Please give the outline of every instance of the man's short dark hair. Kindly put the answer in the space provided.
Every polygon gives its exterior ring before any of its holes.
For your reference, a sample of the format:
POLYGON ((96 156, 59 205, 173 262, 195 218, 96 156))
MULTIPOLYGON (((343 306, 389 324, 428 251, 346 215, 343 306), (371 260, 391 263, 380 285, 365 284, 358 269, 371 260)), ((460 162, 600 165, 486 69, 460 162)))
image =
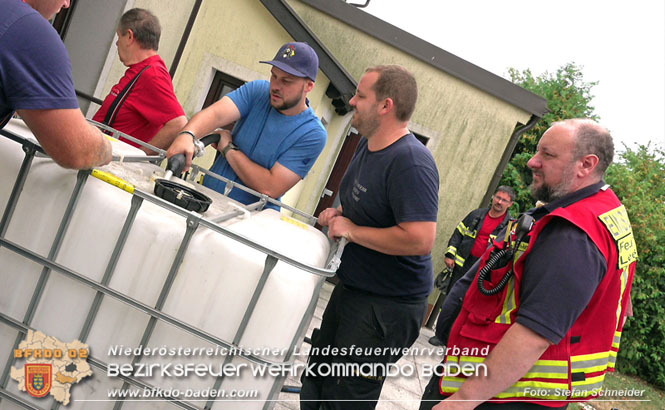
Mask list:
POLYGON ((414 112, 418 94, 417 85, 416 81, 412 74, 403 67, 396 65, 377 65, 379 66, 369 67, 365 72, 377 72, 379 77, 373 87, 377 100, 382 100, 386 98, 392 99, 394 103, 396 118, 401 121, 408 121, 414 112))
POLYGON ((134 8, 123 14, 120 20, 119 26, 119 30, 121 34, 125 35, 130 28, 141 48, 146 49, 158 50, 159 43, 161 32, 161 27, 158 18, 148 10, 138 8, 134 8))
POLYGON ((509 195, 511 202, 515 202, 514 201, 516 197, 516 194, 513 188, 503 185, 497 188, 496 192, 503 192, 509 195))

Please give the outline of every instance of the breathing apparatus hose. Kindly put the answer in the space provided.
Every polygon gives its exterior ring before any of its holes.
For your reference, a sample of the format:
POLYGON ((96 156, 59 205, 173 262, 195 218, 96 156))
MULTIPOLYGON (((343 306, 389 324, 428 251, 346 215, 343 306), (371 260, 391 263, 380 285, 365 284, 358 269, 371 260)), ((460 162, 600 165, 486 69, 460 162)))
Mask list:
POLYGON ((512 259, 512 251, 509 249, 502 249, 491 257, 485 266, 480 271, 477 284, 479 290, 483 295, 490 296, 494 295, 502 290, 506 285, 513 274, 512 268, 493 289, 486 289, 483 284, 494 265, 506 255, 509 255, 512 259))
POLYGON ((506 273, 496 286, 491 289, 486 289, 484 283, 494 266, 505 257, 507 256, 509 261, 513 259, 522 242, 523 238, 527 235, 533 226, 534 222, 533 217, 527 214, 523 214, 516 222, 516 240, 514 246, 509 246, 499 251, 492 255, 485 266, 480 270, 477 283, 479 291, 484 295, 489 296, 495 295, 505 287, 514 274, 514 267, 511 267, 510 271, 506 273))

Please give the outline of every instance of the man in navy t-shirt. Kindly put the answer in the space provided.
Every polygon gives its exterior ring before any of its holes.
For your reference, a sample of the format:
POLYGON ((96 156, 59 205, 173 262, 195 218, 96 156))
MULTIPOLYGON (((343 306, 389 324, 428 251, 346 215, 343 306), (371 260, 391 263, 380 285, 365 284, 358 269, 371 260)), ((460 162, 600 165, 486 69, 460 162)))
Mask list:
POLYGON ((340 187, 341 207, 325 209, 319 216, 319 224, 328 226, 330 238, 347 238, 349 243, 344 250, 338 274, 340 281, 333 292, 324 314, 320 330, 312 339, 312 352, 309 359, 314 374, 305 373, 302 378, 301 409, 317 409, 323 400, 328 409, 348 408, 351 399, 354 409, 373 409, 379 397, 388 365, 396 362, 415 341, 426 312, 428 294, 432 289, 432 262, 430 253, 434 243, 438 208, 438 171, 432 155, 407 128, 417 97, 417 85, 413 76, 401 66, 374 66, 367 70, 350 102, 355 110, 352 124, 363 137, 340 187), (374 366, 371 373, 353 372, 345 376, 339 371, 326 374, 331 363, 334 369, 346 365, 374 366), (338 355, 323 355, 327 347, 337 349, 338 355))
POLYGON ((54 28, 48 22, 62 7, 67 5, 67 1, 39 0, 0 0, 0 87, 0 128, 4 127, 15 112, 19 114, 46 152, 60 165, 67 168, 84 169, 108 163, 111 159, 111 145, 98 129, 87 123, 78 106, 73 83, 70 60, 65 47, 54 28))

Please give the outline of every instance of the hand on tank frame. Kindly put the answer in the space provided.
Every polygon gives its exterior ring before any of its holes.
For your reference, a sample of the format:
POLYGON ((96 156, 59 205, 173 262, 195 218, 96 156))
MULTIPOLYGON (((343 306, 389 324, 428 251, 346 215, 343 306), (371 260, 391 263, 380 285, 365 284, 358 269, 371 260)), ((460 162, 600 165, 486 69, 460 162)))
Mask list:
POLYGON ((327 208, 320 213, 317 221, 319 225, 324 226, 328 226, 331 219, 335 217, 343 215, 342 214, 342 213, 339 209, 335 208, 327 208))
POLYGON ((328 223, 329 230, 328 231, 328 236, 332 239, 346 238, 349 242, 353 242, 351 232, 356 226, 351 220, 343 216, 339 215, 331 218, 328 223))

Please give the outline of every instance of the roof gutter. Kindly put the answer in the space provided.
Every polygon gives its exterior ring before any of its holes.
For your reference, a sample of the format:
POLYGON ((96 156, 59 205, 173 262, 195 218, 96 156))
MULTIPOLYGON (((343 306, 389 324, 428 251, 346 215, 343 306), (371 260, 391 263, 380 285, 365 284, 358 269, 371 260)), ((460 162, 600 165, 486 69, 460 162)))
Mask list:
POLYGON ((183 54, 184 49, 191 34, 192 29, 197 16, 203 1, 204 0, 196 0, 191 12, 180 42, 178 48, 176 52, 169 71, 171 78, 173 78, 183 54))
POLYGON ((411 34, 341 0, 298 0, 356 29, 382 41, 397 49, 445 72, 485 92, 511 104, 529 113, 542 117, 548 112, 546 99, 539 96, 477 66, 429 43, 411 34))

